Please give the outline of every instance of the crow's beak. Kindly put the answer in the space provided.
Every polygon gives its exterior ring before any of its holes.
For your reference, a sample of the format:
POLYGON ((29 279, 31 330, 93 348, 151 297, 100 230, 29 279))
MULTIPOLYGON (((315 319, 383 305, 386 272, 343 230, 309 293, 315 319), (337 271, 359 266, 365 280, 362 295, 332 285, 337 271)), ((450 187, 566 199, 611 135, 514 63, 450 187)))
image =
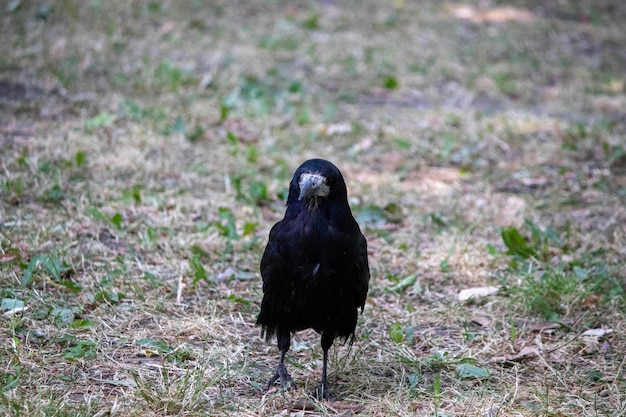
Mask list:
POLYGON ((315 196, 323 197, 327 196, 329 192, 329 188, 326 184, 326 180, 324 176, 317 174, 304 173, 306 174, 302 174, 299 182, 300 192, 298 199, 301 200, 308 197, 315 196))

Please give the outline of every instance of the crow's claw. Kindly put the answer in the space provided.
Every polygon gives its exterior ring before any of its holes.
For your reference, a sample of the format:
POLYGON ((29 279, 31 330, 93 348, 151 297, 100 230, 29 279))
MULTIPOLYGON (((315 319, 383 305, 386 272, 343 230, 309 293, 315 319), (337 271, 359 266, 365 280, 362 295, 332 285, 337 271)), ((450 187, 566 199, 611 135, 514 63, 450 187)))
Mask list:
POLYGON ((269 380, 268 389, 275 384, 276 381, 280 380, 281 387, 284 389, 289 389, 287 388, 295 387, 295 384, 286 369, 285 364, 280 363, 277 368, 276 372, 273 377, 269 380))

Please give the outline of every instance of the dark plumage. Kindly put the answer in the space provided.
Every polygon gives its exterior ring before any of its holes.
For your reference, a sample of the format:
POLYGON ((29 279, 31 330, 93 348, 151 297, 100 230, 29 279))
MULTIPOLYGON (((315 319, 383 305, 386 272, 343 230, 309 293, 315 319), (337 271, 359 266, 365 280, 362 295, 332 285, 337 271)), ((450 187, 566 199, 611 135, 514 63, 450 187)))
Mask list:
POLYGON ((328 398, 326 378, 327 374, 328 351, 337 336, 344 339, 353 338, 356 326, 358 310, 363 310, 368 290, 369 274, 366 240, 352 214, 348 203, 346 185, 339 169, 328 161, 321 159, 312 159, 305 162, 296 170, 290 184, 285 217, 273 226, 261 262, 264 294, 257 322, 268 341, 276 334, 280 356, 280 360, 275 375, 269 380, 269 387, 279 380, 284 389, 293 383, 284 365, 284 357, 290 346, 290 333, 311 328, 321 334, 321 344, 323 351, 322 379, 316 391, 317 399, 328 398))

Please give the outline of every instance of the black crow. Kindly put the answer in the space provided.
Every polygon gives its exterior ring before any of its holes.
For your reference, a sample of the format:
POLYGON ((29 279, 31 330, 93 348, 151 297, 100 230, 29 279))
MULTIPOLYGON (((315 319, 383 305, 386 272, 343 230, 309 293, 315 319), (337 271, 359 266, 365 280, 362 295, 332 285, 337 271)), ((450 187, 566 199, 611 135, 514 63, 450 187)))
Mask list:
POLYGON ((273 226, 260 264, 264 294, 259 315, 256 324, 262 326, 262 333, 269 342, 275 334, 280 354, 280 360, 274 376, 270 379, 268 388, 279 380, 282 387, 287 389, 293 382, 284 365, 284 357, 290 346, 290 333, 310 328, 321 334, 321 344, 323 351, 322 379, 316 390, 317 399, 329 398, 327 387, 327 372, 328 352, 336 337, 353 340, 357 321, 358 308, 363 312, 370 278, 367 254, 367 242, 353 216, 348 203, 346 185, 339 169, 330 162, 322 159, 312 159, 303 163, 295 172, 290 184, 285 217, 273 226))

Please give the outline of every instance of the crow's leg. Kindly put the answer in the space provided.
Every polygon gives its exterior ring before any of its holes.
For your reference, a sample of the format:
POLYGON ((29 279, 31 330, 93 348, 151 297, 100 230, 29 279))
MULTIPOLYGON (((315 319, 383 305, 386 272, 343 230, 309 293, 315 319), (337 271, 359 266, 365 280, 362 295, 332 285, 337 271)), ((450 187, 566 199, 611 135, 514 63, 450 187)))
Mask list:
POLYGON ((277 341, 278 347, 280 351, 280 361, 277 367, 276 372, 269 381, 268 386, 268 390, 276 381, 280 380, 281 388, 288 388, 294 385, 291 377, 287 371, 284 362, 284 358, 286 353, 290 347, 290 333, 288 332, 279 331, 277 337, 277 341))
POLYGON ((332 400, 327 388, 327 374, 328 356, 328 352, 333 343, 335 336, 335 331, 322 331, 321 344, 323 351, 323 360, 322 377, 321 381, 316 390, 316 398, 319 400, 325 399, 332 400))

